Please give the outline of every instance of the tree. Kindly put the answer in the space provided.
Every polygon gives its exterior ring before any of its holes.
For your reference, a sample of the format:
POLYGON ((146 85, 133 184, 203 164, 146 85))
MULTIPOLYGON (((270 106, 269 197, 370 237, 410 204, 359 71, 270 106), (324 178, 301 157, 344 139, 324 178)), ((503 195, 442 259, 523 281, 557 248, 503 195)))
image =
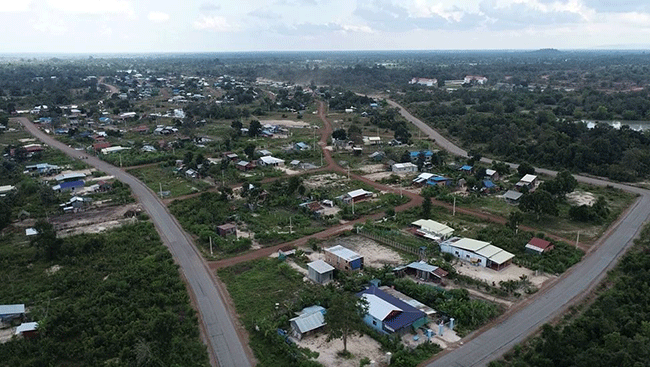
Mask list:
POLYGON ((249 130, 248 133, 249 137, 254 137, 258 136, 261 131, 262 127, 260 121, 256 120, 252 120, 249 126, 249 130))
POLYGON ((541 214, 557 215, 558 211, 557 204, 553 197, 549 192, 542 189, 535 190, 536 191, 523 195, 520 201, 519 207, 522 211, 535 213, 539 221, 541 214))
POLYGON ((511 212, 510 213, 506 225, 514 231, 518 229, 519 224, 522 222, 523 218, 523 213, 519 210, 515 210, 511 212))
POLYGON ((347 134, 345 130, 346 129, 339 128, 341 129, 334 130, 332 134, 332 138, 338 140, 346 140, 347 138, 347 134))
POLYGON ((48 260, 52 260, 57 258, 62 244, 62 240, 56 237, 56 232, 51 224, 44 220, 39 220, 34 227, 37 232, 37 234, 32 241, 32 245, 36 246, 46 258, 48 260))
POLYGON ((562 170, 557 174, 555 179, 558 183, 559 188, 561 189, 562 195, 563 195, 573 192, 577 186, 577 180, 573 176, 568 170, 562 170))
POLYGON ((422 215, 424 219, 430 219, 432 206, 431 197, 428 195, 426 195, 422 204, 422 215))
POLYGON ((233 122, 232 120, 231 126, 235 131, 238 136, 241 132, 241 128, 242 130, 243 126, 242 122, 238 120, 234 120, 233 122))
POLYGON ((535 170, 533 166, 526 162, 522 162, 518 167, 517 170, 519 174, 519 175, 523 176, 527 174, 534 174, 535 172, 535 170))
POLYGON ((329 331, 328 340, 343 338, 344 353, 347 353, 347 337, 355 334, 362 323, 363 316, 367 313, 368 308, 367 301, 357 297, 352 294, 344 292, 335 292, 330 302, 330 306, 325 315, 325 320, 329 331))
POLYGON ((254 157, 256 147, 255 146, 254 144, 250 143, 244 149, 245 154, 249 157, 250 160, 254 160, 255 156, 254 157))

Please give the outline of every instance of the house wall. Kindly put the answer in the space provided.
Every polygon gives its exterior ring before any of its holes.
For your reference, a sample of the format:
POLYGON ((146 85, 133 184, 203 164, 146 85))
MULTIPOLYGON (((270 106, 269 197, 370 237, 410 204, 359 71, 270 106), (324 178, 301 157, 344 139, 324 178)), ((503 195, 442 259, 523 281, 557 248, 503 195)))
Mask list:
POLYGON ((343 271, 347 271, 360 270, 363 264, 363 258, 355 260, 350 263, 344 259, 341 258, 330 252, 325 251, 325 261, 332 266, 338 269, 343 271))
POLYGON ((383 329, 383 322, 380 320, 375 318, 368 314, 366 314, 363 319, 366 324, 372 328, 384 334, 385 334, 389 333, 383 329))
POLYGON ((483 267, 487 266, 488 259, 473 252, 464 250, 456 247, 452 245, 445 244, 445 245, 441 244, 440 247, 441 252, 449 253, 458 258, 465 261, 470 262, 471 259, 477 259, 481 260, 477 264, 483 267))

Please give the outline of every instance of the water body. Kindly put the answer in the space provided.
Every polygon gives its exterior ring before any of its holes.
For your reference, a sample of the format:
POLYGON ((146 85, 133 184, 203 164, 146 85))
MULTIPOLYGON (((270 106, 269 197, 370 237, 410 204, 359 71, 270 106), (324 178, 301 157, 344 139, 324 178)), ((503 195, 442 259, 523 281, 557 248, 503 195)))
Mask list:
POLYGON ((650 131, 650 121, 627 121, 623 122, 619 121, 606 121, 584 120, 581 121, 586 124, 589 129, 593 129, 597 124, 604 123, 608 124, 616 129, 620 129, 624 125, 628 125, 631 130, 638 131, 650 131))

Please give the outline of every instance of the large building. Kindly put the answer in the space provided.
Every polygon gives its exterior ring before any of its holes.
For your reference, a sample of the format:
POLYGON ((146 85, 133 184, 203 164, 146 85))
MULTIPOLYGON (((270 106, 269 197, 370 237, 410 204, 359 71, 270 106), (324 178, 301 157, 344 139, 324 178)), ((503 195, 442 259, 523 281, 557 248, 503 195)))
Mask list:
POLYGON ((363 269, 363 257, 355 252, 342 246, 339 245, 324 249, 325 261, 332 266, 343 271, 355 271, 363 269))
POLYGON ((455 237, 440 243, 440 248, 441 252, 448 253, 458 258, 469 262, 478 266, 490 268, 496 270, 501 270, 509 265, 514 255, 498 247, 491 245, 490 243, 473 239, 455 237))

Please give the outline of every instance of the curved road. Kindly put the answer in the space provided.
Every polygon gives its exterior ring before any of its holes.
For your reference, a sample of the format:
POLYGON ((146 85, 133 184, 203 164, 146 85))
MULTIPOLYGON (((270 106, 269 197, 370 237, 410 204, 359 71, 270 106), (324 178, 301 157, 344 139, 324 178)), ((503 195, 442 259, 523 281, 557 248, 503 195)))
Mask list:
MULTIPOLYGON (((230 316, 233 312, 227 308, 222 294, 217 287, 218 282, 213 276, 202 257, 193 245, 191 239, 182 229, 180 225, 154 193, 141 182, 131 175, 120 169, 93 156, 88 156, 83 152, 77 151, 54 139, 43 132, 26 118, 16 118, 30 133, 51 147, 58 149, 73 158, 87 157, 83 161, 129 185, 132 191, 146 211, 155 225, 163 242, 170 250, 189 286, 190 294, 197 305, 205 336, 209 341, 208 346, 211 356, 216 358, 219 366, 226 367, 252 366, 252 355, 245 341, 241 340, 234 323, 230 316)), ((216 362, 211 358, 213 364, 216 362)))
MULTIPOLYGON (((650 216, 650 191, 622 184, 595 178, 573 175, 578 181, 594 185, 603 186, 609 185, 641 196, 598 241, 593 251, 561 277, 552 287, 540 292, 515 312, 505 315, 490 327, 477 331, 468 342, 454 350, 448 351, 437 356, 425 366, 431 367, 470 366, 485 366, 491 361, 499 358, 513 347, 538 330, 542 325, 558 316, 572 304, 580 299, 603 279, 607 271, 615 265, 618 258, 633 242, 650 216)), ((390 105, 398 108, 402 116, 436 141, 438 145, 456 155, 467 157, 467 152, 454 144, 423 122, 412 115, 396 102, 388 100, 390 105)), ((537 172, 554 176, 556 171, 535 168, 537 172)), ((481 160, 490 164, 490 158, 481 160)))

